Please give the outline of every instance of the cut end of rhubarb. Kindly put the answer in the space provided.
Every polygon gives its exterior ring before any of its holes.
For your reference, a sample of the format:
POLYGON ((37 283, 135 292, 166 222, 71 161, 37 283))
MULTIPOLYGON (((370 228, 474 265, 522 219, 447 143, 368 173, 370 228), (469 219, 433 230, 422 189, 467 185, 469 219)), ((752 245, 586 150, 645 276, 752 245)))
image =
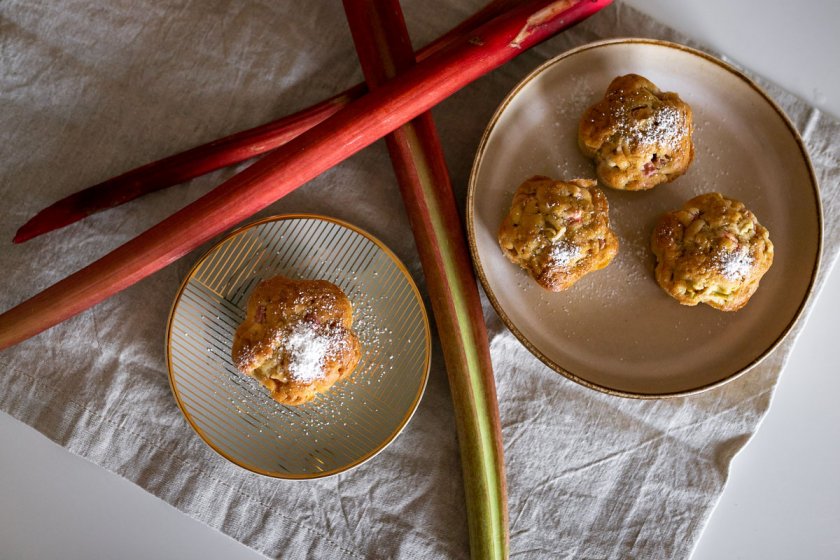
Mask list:
POLYGON ((13 239, 13 243, 19 244, 74 223, 90 214, 83 209, 79 211, 77 200, 81 196, 76 193, 40 211, 18 229, 13 239))
POLYGON ((12 241, 15 244, 20 244, 25 242, 47 232, 34 230, 31 226, 31 221, 25 224, 20 228, 17 231, 12 241))
POLYGON ((55 221, 56 216, 50 216, 44 215, 49 208, 36 215, 18 229, 12 241, 15 244, 20 244, 39 236, 64 226, 73 222, 64 220, 55 221))

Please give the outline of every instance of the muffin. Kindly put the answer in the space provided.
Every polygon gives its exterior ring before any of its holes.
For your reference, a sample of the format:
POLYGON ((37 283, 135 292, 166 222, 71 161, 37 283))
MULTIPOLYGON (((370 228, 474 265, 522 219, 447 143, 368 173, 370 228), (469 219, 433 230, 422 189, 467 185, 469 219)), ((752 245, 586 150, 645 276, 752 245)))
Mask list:
POLYGON ((633 191, 650 189, 659 184, 672 181, 684 173, 693 159, 694 151, 692 140, 693 125, 691 108, 674 92, 662 92, 650 81, 635 73, 614 78, 606 92, 604 98, 585 111, 579 124, 578 143, 584 155, 594 160, 597 176, 601 184, 617 189, 633 191))
POLYGON ((293 280, 279 275, 259 283, 249 297, 245 320, 238 328, 233 338, 232 361, 239 371, 258 380, 278 403, 291 405, 299 405, 309 401, 352 373, 361 357, 360 343, 352 328, 352 304, 340 288, 325 280, 293 280))
POLYGON ((701 302, 723 311, 735 311, 743 307, 758 288, 760 280, 773 263, 774 250, 767 231, 741 202, 727 198, 719 193, 707 193, 691 199, 679 210, 665 214, 658 221, 651 237, 651 248, 657 259, 655 272, 656 280, 663 290, 682 304, 693 306, 701 302))
POLYGON ((558 181, 542 176, 534 176, 519 186, 513 198, 510 210, 500 226, 498 238, 502 251, 509 260, 526 270, 542 288, 555 292, 566 290, 586 274, 606 267, 617 253, 619 240, 610 228, 607 199, 594 180, 576 179, 569 181, 558 181))

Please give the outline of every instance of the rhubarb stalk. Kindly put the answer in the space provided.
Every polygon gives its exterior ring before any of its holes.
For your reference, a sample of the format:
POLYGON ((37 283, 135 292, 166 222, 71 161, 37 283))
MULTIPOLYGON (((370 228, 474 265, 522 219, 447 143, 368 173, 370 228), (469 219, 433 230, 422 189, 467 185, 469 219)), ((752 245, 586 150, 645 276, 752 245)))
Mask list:
MULTIPOLYGON (((386 141, 419 253, 443 352, 454 406, 466 500, 472 558, 499 559, 508 557, 508 518, 501 429, 487 335, 480 299, 451 182, 431 113, 426 112, 387 136, 386 141)), ((344 0, 344 7, 368 87, 374 91, 402 71, 414 65, 415 58, 398 0, 344 0)))
POLYGON ((24 340, 94 305, 162 268, 213 237, 245 219, 422 113, 471 82, 563 29, 598 11, 612 0, 531 0, 481 26, 466 38, 460 39, 372 92, 351 103, 332 117, 264 157, 207 194, 95 262, 0 315, 0 350, 24 340))
POLYGON ((21 243, 79 221, 91 215, 131 201, 146 194, 167 188, 221 168, 243 162, 285 144, 302 133, 333 115, 352 100, 364 95, 366 89, 362 83, 342 93, 294 114, 255 128, 240 132, 139 167, 120 175, 74 193, 41 210, 18 229, 13 239, 13 243, 21 243))
MULTIPOLYGON (((361 83, 339 94, 305 109, 263 125, 218 139, 128 171, 120 175, 74 193, 43 209, 18 229, 12 242, 20 243, 79 221, 91 215, 131 201, 146 194, 170 187, 227 166, 238 164, 277 148, 333 115, 351 101, 364 95, 368 89, 361 83)), ((430 44, 418 51, 416 59, 421 60, 446 47, 481 24, 485 23, 516 4, 516 0, 493 0, 481 10, 430 44)))

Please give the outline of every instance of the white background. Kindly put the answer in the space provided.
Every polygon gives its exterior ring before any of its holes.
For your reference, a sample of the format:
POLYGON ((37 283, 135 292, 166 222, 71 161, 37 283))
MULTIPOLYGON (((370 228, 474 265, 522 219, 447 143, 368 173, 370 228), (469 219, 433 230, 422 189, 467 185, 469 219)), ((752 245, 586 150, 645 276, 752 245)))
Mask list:
MULTIPOLYGON (((831 275, 783 373, 772 407, 756 436, 734 460, 730 481, 697 547, 692 560, 806 558, 811 560, 840 558, 840 379, 840 355, 837 351, 836 317, 840 310, 840 273, 831 275)), ((60 448, 35 431, 0 412, 0 558, 29 559, 66 558, 154 558, 255 559, 263 557, 185 515, 131 483, 60 448)), ((840 3, 836 0, 702 0, 626 0, 630 4, 790 90, 840 118, 840 3)))

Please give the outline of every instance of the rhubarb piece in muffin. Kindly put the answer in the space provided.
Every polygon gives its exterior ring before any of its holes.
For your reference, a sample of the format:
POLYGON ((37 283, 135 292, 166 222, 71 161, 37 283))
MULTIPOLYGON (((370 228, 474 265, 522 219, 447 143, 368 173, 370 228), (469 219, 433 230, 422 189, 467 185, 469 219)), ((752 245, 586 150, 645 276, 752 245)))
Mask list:
POLYGON ((603 184, 616 189, 633 191, 650 189, 659 184, 672 181, 684 173, 693 159, 694 151, 692 140, 693 125, 691 108, 675 93, 661 91, 650 81, 636 74, 629 74, 614 79, 609 86, 603 99, 585 111, 579 124, 578 143, 584 155, 594 160, 599 181, 603 184))
POLYGON ((657 259, 655 272, 656 280, 663 290, 682 304, 693 306, 703 302, 722 311, 735 311, 743 307, 758 288, 760 280, 773 263, 774 250, 767 231, 741 202, 727 198, 719 193, 707 193, 691 199, 679 210, 663 215, 655 226, 651 241, 651 247, 657 259))
POLYGON ((269 392, 274 399, 282 404, 297 405, 310 401, 318 394, 327 390, 338 381, 349 376, 360 360, 360 343, 352 328, 352 304, 340 288, 325 280, 293 280, 280 275, 261 282, 250 295, 247 306, 246 317, 235 333, 232 349, 233 363, 241 372, 257 379, 269 392))
POLYGON ((556 181, 544 176, 534 176, 523 183, 516 191, 508 214, 501 224, 498 237, 501 248, 507 258, 527 271, 542 288, 556 292, 567 289, 585 275, 607 266, 619 250, 617 237, 610 228, 607 199, 594 180, 576 179, 569 181, 556 181))

